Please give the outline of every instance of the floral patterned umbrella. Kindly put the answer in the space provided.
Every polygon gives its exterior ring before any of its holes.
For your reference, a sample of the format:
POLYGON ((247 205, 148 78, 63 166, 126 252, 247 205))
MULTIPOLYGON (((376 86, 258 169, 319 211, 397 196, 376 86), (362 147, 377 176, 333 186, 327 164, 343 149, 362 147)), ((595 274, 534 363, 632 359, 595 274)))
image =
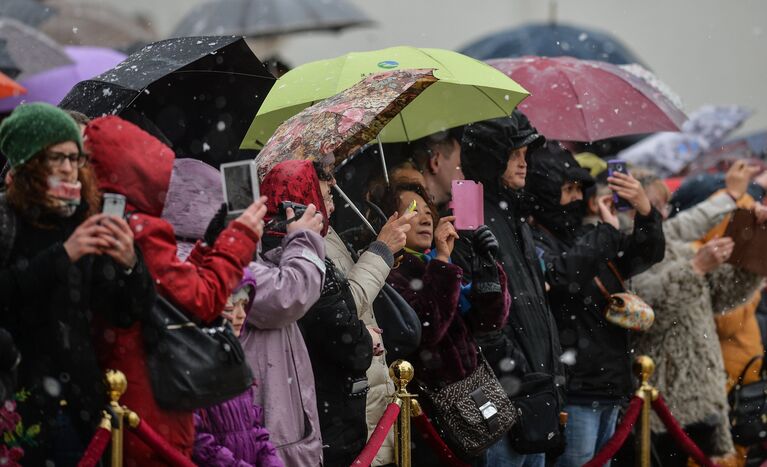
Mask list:
POLYGON ((292 159, 304 159, 319 160, 324 164, 331 167, 343 161, 358 149, 375 138, 387 123, 399 115, 401 111, 423 91, 437 81, 431 69, 406 69, 374 74, 346 90, 305 109, 285 122, 277 129, 256 158, 259 179, 263 178, 272 167, 282 161, 292 159))

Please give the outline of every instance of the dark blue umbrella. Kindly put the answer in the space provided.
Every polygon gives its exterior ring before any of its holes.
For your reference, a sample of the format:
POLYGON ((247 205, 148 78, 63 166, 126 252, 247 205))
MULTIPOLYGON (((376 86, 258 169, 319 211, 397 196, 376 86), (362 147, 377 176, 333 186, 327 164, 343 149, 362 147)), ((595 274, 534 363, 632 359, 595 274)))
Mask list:
POLYGON ((642 63, 637 56, 626 47, 621 41, 607 33, 576 26, 550 23, 524 25, 486 36, 463 48, 460 52, 479 60, 486 60, 496 58, 511 58, 530 55, 551 57, 568 56, 584 59, 601 61, 617 64, 642 63))

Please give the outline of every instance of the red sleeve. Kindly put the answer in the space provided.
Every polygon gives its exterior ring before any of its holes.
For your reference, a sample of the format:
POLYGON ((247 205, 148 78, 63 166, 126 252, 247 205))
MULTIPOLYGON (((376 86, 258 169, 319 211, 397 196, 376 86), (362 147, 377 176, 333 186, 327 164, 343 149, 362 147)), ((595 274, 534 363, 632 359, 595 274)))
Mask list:
POLYGON ((209 322, 220 314, 231 291, 241 279, 243 274, 242 270, 252 259, 256 249, 258 238, 253 232, 236 222, 232 222, 221 234, 212 248, 198 251, 194 263, 181 261, 177 258, 175 236, 172 226, 162 219, 135 213, 129 221, 135 236, 135 240, 143 252, 147 268, 154 280, 159 293, 186 311, 204 322, 209 322))

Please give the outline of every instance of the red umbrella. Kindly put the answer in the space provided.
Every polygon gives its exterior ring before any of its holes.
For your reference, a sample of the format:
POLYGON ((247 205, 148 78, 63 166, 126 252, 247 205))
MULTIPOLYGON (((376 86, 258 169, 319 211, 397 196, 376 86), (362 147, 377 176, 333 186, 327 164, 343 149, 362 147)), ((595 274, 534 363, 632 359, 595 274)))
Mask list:
POLYGON ((576 59, 571 57, 522 57, 510 59, 489 60, 488 63, 506 74, 524 87, 531 95, 518 106, 542 134, 552 139, 587 142, 625 135, 679 130, 687 116, 659 91, 641 79, 610 63, 576 59))
POLYGON ((0 72, 0 99, 5 97, 18 96, 26 93, 27 91, 24 87, 19 84, 6 75, 0 72))

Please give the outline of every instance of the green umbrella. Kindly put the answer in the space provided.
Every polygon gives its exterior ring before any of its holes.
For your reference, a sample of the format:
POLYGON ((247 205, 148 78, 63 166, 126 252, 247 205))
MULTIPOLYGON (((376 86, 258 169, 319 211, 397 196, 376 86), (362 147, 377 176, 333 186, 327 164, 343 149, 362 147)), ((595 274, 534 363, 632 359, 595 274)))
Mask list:
POLYGON ((241 145, 241 149, 260 149, 282 123, 305 108, 349 88, 371 74, 393 69, 432 68, 438 81, 423 92, 380 132, 380 140, 384 142, 401 142, 414 140, 446 129, 477 121, 510 115, 513 110, 528 94, 526 90, 502 73, 486 64, 456 52, 439 49, 399 46, 375 51, 350 53, 336 58, 307 63, 292 70, 277 80, 251 125, 241 145))

